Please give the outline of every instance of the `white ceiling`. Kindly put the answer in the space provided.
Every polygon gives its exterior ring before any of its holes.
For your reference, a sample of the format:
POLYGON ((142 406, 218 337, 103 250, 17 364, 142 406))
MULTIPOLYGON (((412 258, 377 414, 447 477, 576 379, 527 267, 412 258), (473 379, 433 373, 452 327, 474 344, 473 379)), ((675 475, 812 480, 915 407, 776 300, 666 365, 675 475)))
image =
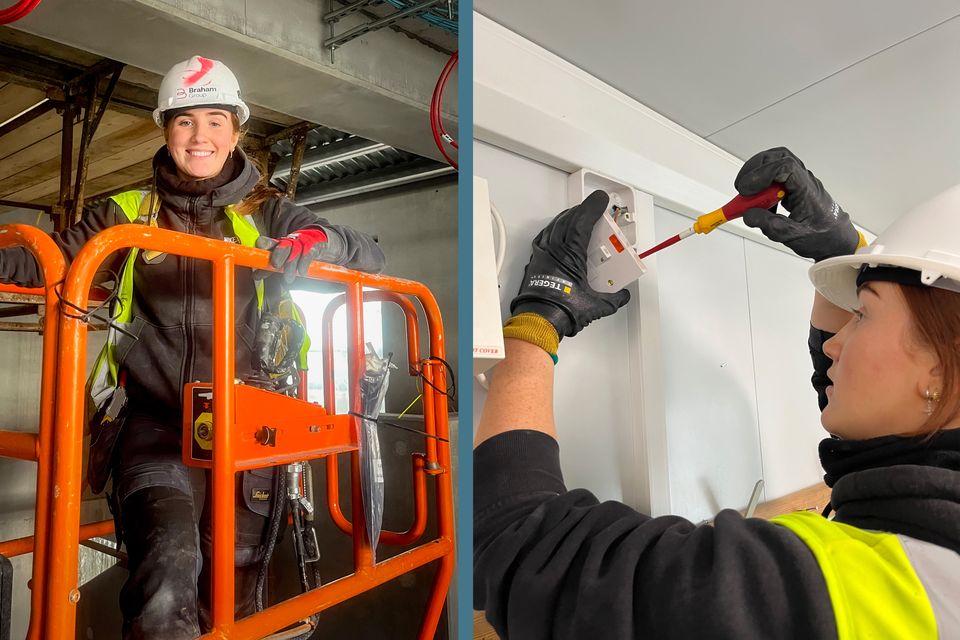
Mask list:
POLYGON ((731 1, 679 0, 672 2, 613 0, 587 4, 579 0, 520 2, 513 0, 475 0, 474 9, 565 59, 742 159, 770 146, 788 146, 818 175, 839 203, 859 223, 876 234, 911 206, 960 181, 960 0, 915 0, 911 2, 878 2, 874 0, 735 0, 731 1))

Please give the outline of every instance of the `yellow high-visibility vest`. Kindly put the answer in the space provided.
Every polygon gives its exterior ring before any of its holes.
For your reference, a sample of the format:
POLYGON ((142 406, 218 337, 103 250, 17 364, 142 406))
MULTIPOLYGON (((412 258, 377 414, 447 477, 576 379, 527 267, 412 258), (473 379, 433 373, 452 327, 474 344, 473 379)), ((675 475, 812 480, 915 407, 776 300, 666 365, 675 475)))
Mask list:
POLYGON ((804 542, 814 555, 823 574, 834 611, 839 639, 888 639, 935 640, 938 636, 937 620, 926 591, 896 534, 865 531, 856 527, 829 520, 815 513, 802 511, 771 518, 771 522, 788 528, 804 542))

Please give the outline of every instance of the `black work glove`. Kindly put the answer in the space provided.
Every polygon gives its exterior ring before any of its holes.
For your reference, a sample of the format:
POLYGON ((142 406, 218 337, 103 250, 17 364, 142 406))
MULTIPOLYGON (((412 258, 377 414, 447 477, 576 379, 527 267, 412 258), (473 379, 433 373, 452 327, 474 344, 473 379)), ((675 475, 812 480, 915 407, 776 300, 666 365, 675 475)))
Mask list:
POLYGON ((784 244, 800 256, 819 261, 832 257, 854 253, 860 241, 860 235, 851 222, 848 214, 839 207, 820 182, 793 153, 783 146, 758 153, 745 162, 735 180, 735 190, 744 195, 753 195, 777 182, 784 185, 786 194, 782 202, 786 210, 790 212, 789 217, 776 214, 776 209, 750 209, 742 216, 746 225, 760 229, 767 238, 784 244))
POLYGON ((613 294, 596 292, 588 283, 586 253, 593 228, 607 207, 609 198, 604 191, 595 191, 586 198, 583 203, 559 214, 532 241, 532 254, 518 293, 509 306, 513 315, 529 312, 542 316, 552 324, 560 337, 575 335, 592 321, 612 314, 628 302, 631 294, 625 289, 613 294))

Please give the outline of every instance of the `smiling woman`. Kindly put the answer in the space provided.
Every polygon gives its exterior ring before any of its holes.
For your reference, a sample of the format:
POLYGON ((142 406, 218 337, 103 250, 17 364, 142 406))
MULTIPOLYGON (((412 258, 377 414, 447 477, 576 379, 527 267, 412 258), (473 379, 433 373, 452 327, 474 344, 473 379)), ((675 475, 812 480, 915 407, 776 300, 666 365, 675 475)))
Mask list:
POLYGON ((215 108, 188 108, 165 115, 164 134, 169 152, 177 168, 178 175, 185 180, 201 180, 218 175, 227 159, 231 157, 240 139, 238 116, 230 112, 215 108))
MULTIPOLYGON (((88 406, 98 410, 90 424, 91 440, 87 482, 99 494, 112 477, 111 507, 129 556, 129 576, 120 594, 125 638, 187 639, 210 629, 211 513, 205 476, 184 466, 181 451, 184 384, 212 379, 212 330, 211 267, 208 262, 134 249, 105 264, 119 283, 114 317, 125 331, 111 330, 89 383, 88 406)), ((369 235, 327 221, 260 182, 260 174, 238 146, 249 113, 235 76, 222 62, 196 56, 173 66, 161 83, 154 121, 164 132, 166 143, 154 156, 151 189, 117 194, 86 213, 80 223, 52 236, 70 261, 97 232, 118 224, 142 224, 271 250, 270 264, 284 274, 255 274, 248 268, 236 268, 236 376, 245 380, 262 374, 254 354, 255 330, 264 314, 280 312, 277 308, 288 296, 285 287, 317 260, 375 273, 383 269, 384 255, 369 235)), ((272 468, 238 475, 235 557, 237 618, 251 614, 263 600, 269 515, 273 512, 270 500, 252 496, 275 495, 272 468)), ((27 287, 43 285, 36 261, 22 247, 0 251, 0 279, 27 287)))

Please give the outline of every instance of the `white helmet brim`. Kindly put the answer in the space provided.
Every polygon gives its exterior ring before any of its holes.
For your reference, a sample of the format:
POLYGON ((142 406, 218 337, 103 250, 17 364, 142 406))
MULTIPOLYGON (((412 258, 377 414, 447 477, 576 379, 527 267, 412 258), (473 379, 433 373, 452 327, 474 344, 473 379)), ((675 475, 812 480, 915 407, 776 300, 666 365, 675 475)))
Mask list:
POLYGON ((828 259, 813 265, 809 271, 809 277, 819 292, 833 304, 848 310, 859 308, 856 283, 860 270, 865 264, 871 267, 888 266, 909 269, 919 273, 919 284, 960 292, 960 184, 933 197, 899 218, 868 246, 858 250, 856 254, 828 259))

